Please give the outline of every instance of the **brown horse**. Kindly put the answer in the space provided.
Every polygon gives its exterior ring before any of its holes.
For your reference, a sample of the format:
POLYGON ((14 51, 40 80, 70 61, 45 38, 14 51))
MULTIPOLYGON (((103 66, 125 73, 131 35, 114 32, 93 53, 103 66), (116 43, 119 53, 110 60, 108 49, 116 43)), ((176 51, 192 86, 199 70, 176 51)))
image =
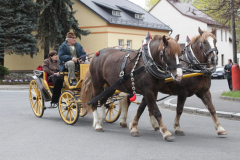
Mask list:
MULTIPOLYGON (((114 94, 115 90, 119 90, 123 92, 129 93, 133 93, 132 90, 139 94, 142 94, 144 103, 146 102, 149 108, 154 115, 158 122, 162 133, 165 140, 170 140, 174 138, 171 133, 167 130, 162 121, 161 113, 160 112, 155 101, 158 91, 164 84, 164 79, 158 79, 153 76, 146 68, 143 58, 142 53, 138 51, 134 51, 126 52, 112 48, 101 49, 98 56, 95 55, 92 59, 89 68, 89 73, 87 73, 82 85, 81 98, 83 103, 88 102, 91 97, 95 97, 99 95, 103 90, 104 83, 111 87, 113 84, 119 80, 119 74, 121 71, 121 67, 123 63, 124 57, 128 57, 126 62, 125 73, 131 73, 136 66, 136 70, 143 66, 145 67, 144 71, 134 75, 130 78, 125 80, 125 82, 115 88, 101 99, 100 100, 101 112, 100 117, 98 117, 97 108, 98 102, 94 102, 92 105, 93 119, 93 126, 96 131, 103 131, 102 127, 105 116, 105 104, 108 98, 114 94)), ((175 80, 180 81, 182 77, 182 69, 178 68, 170 67, 177 65, 179 61, 179 55, 181 54, 181 50, 179 45, 177 42, 180 36, 176 36, 175 40, 169 37, 163 36, 156 36, 150 41, 149 46, 152 58, 155 62, 155 63, 164 68, 167 66, 172 69, 170 71, 172 76, 175 80)), ((90 106, 86 109, 89 110, 90 106)))
MULTIPOLYGON (((191 96, 195 94, 195 95, 201 99, 209 111, 212 116, 213 121, 218 135, 225 135, 227 134, 223 127, 220 124, 217 116, 216 111, 212 103, 211 94, 209 90, 211 85, 211 76, 200 76, 194 77, 184 79, 180 82, 176 82, 174 81, 163 84, 165 85, 159 89, 159 92, 172 95, 178 95, 176 112, 176 116, 174 126, 175 134, 180 135, 185 135, 183 131, 180 126, 180 117, 183 111, 184 104, 186 100, 186 98, 191 96)), ((194 37, 190 44, 193 52, 196 58, 199 62, 203 64, 208 64, 204 69, 211 71, 218 63, 217 51, 216 46, 216 39, 214 35, 216 30, 217 29, 213 29, 212 32, 203 31, 199 28, 200 35, 194 37)), ((122 110, 121 119, 122 119, 120 125, 124 127, 126 126, 126 122, 128 106, 127 100, 122 99, 122 104, 126 104, 121 106, 122 110)), ((159 130, 159 126, 154 117, 151 110, 149 110, 150 122, 155 130, 159 130)), ((189 67, 189 63, 187 59, 189 59, 184 54, 182 63, 181 63, 183 67, 189 67)))

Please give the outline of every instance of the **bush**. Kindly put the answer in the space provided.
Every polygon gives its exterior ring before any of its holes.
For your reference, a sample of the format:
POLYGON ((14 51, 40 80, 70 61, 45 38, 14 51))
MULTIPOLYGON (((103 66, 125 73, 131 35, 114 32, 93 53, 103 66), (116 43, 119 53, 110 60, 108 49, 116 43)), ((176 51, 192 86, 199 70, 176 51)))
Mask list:
POLYGON ((0 65, 0 76, 2 76, 10 73, 11 72, 7 69, 9 68, 3 67, 5 66, 0 65))

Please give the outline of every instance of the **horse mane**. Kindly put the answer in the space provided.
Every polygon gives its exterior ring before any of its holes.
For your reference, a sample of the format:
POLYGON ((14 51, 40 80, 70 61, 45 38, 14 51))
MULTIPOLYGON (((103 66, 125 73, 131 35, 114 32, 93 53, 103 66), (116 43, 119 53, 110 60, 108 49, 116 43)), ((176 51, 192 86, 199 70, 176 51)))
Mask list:
MULTIPOLYGON (((169 54, 171 55, 169 56, 175 56, 176 53, 180 54, 181 53, 181 49, 180 46, 172 37, 166 36, 166 38, 168 42, 168 47, 165 49, 167 49, 169 54)), ((162 41, 162 37, 164 37, 160 35, 156 35, 152 40, 154 41, 159 40, 157 41, 161 40, 161 42, 158 49, 159 52, 163 50, 163 47, 164 43, 162 41)))
POLYGON ((214 39, 216 40, 215 34, 214 36, 211 32, 205 31, 204 32, 202 35, 198 35, 193 37, 190 43, 191 45, 197 42, 197 39, 198 41, 201 36, 201 41, 208 40, 206 39, 210 36, 214 39))

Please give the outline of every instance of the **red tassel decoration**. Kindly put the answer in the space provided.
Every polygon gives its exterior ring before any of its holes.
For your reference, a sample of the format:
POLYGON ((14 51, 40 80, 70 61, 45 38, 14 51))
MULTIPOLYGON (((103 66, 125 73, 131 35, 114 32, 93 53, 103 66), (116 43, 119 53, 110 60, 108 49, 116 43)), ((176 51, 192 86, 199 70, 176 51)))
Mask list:
POLYGON ((95 55, 98 56, 99 55, 99 51, 95 52, 95 55))
POLYGON ((136 100, 136 94, 134 94, 130 99, 131 103, 132 102, 136 100))

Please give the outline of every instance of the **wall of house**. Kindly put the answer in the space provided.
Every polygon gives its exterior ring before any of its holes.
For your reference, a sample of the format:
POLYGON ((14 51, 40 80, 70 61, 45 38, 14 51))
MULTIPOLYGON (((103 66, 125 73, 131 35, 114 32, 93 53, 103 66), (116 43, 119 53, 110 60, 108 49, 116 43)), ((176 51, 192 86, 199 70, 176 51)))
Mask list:
POLYGON ((118 40, 121 39, 123 40, 123 44, 124 44, 123 48, 126 48, 127 40, 131 40, 132 44, 131 49, 139 49, 142 45, 142 43, 147 34, 148 30, 149 31, 152 37, 156 35, 169 35, 168 31, 164 31, 158 30, 148 29, 133 27, 125 26, 109 25, 108 32, 108 47, 117 46, 118 46, 118 40))
POLYGON ((181 44, 185 44, 186 40, 186 38, 188 35, 190 39, 194 36, 199 34, 198 29, 199 26, 202 30, 206 30, 207 28, 207 24, 196 20, 192 18, 187 17, 183 15, 174 7, 168 2, 166 0, 162 0, 149 12, 161 21, 170 27, 173 31, 171 36, 174 37, 178 34, 180 34, 179 43, 181 44))

